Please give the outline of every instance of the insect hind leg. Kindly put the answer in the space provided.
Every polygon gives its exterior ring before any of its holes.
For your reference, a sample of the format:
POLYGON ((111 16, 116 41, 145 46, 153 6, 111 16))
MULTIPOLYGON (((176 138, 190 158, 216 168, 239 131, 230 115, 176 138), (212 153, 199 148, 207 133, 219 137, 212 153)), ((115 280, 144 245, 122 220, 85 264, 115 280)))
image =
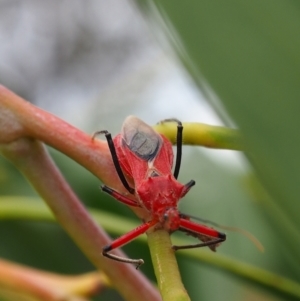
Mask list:
POLYGON ((190 217, 184 214, 180 214, 180 225, 179 230, 202 241, 199 243, 180 246, 173 246, 174 251, 175 250, 197 248, 204 247, 208 246, 212 251, 216 251, 216 247, 227 239, 225 234, 207 226, 190 221, 190 217))
MULTIPOLYGON (((221 237, 223 238, 217 238, 207 241, 201 243, 178 246, 175 245, 171 248, 175 251, 185 249, 197 248, 204 247, 209 246, 207 247, 212 247, 216 246, 221 243, 225 241, 226 239, 226 237, 221 237)), ((215 248, 210 248, 214 251, 215 251, 215 248)))
POLYGON ((112 158, 115 168, 120 179, 123 185, 129 192, 129 193, 134 194, 135 191, 134 188, 130 187, 130 186, 127 181, 121 168, 117 155, 114 143, 110 133, 106 130, 101 130, 103 131, 98 131, 93 134, 92 139, 93 140, 94 140, 96 136, 103 134, 105 135, 109 148, 112 158))
POLYGON ((165 119, 159 122, 161 123, 172 122, 176 122, 177 124, 177 131, 176 146, 177 150, 176 155, 176 161, 173 176, 174 174, 175 179, 177 179, 179 174, 181 164, 182 152, 182 139, 183 127, 181 121, 175 118, 171 118, 169 119, 165 119))

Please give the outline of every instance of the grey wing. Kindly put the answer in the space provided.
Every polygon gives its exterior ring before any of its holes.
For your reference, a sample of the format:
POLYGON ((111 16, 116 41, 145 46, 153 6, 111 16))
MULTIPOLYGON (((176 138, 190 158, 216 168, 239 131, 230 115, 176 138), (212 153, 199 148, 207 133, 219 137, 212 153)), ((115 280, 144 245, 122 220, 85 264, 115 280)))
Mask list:
POLYGON ((146 161, 150 161, 154 159, 162 145, 163 141, 160 135, 154 131, 151 127, 138 118, 133 116, 128 116, 124 122, 122 129, 122 134, 123 140, 132 152, 134 152, 137 156, 146 161))

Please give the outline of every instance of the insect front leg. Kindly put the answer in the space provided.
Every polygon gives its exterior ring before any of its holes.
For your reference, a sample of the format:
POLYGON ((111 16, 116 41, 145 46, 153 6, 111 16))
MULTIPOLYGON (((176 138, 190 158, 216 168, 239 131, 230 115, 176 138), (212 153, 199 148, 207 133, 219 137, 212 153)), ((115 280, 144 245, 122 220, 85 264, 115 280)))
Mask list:
POLYGON ((109 245, 104 247, 102 252, 103 256, 110 258, 110 259, 122 262, 127 263, 135 264, 137 269, 144 263, 143 259, 133 259, 122 257, 109 253, 107 253, 111 251, 128 243, 140 235, 145 233, 148 229, 157 223, 156 221, 151 221, 141 225, 124 235, 120 237, 115 240, 109 245))
POLYGON ((160 123, 171 122, 176 122, 177 124, 177 132, 176 145, 177 149, 176 156, 176 161, 173 176, 174 174, 174 178, 177 179, 179 174, 181 164, 182 150, 182 136, 183 128, 182 124, 178 119, 174 118, 169 118, 171 119, 165 119, 161 121, 160 122, 160 123))
POLYGON ((109 194, 117 200, 122 203, 131 206, 136 207, 140 207, 140 206, 136 201, 132 200, 129 198, 121 194, 115 190, 105 185, 102 185, 101 187, 102 191, 103 191, 109 194))
POLYGON ((130 187, 130 186, 127 181, 121 168, 117 155, 114 143, 110 133, 108 131, 104 130, 100 131, 98 131, 93 134, 92 139, 93 141, 96 136, 101 134, 105 134, 105 135, 109 148, 112 158, 115 168, 120 179, 125 188, 130 192, 128 193, 134 194, 135 191, 134 188, 130 187))

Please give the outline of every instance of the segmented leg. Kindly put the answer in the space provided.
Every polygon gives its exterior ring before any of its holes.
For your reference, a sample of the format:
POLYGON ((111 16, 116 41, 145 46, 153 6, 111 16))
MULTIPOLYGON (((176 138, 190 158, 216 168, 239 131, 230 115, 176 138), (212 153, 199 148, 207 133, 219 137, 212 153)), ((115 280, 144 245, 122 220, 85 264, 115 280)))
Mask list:
POLYGON ((101 187, 102 191, 103 191, 109 194, 117 200, 122 203, 133 207, 140 207, 140 206, 136 201, 132 200, 129 198, 121 194, 113 189, 112 189, 105 185, 102 185, 101 187))
MULTIPOLYGON (((179 246, 175 246, 177 245, 172 246, 173 250, 177 251, 178 250, 186 249, 197 248, 209 246, 214 246, 219 244, 226 240, 226 238, 214 238, 216 239, 211 239, 211 240, 200 243, 194 244, 185 245, 179 246)), ((215 251, 215 248, 211 249, 215 251)))
POLYGON ((140 235, 144 233, 151 227, 157 223, 156 221, 151 221, 141 225, 124 235, 120 237, 115 240, 109 245, 104 247, 102 252, 103 256, 105 256, 111 259, 122 262, 127 263, 135 264, 137 269, 144 263, 143 259, 133 259, 122 257, 113 254, 107 253, 128 243, 140 235))
POLYGON ((169 118, 171 119, 165 119, 160 122, 160 123, 171 122, 176 122, 177 124, 177 134, 176 145, 177 149, 176 156, 176 161, 174 170, 174 174, 175 179, 177 179, 179 174, 181 164, 182 150, 182 136, 183 128, 182 124, 178 119, 174 118, 169 118))
POLYGON ((180 224, 179 230, 187 233, 187 234, 197 238, 203 241, 203 242, 195 244, 186 245, 180 246, 173 246, 174 251, 175 250, 195 248, 209 246, 211 250, 215 251, 216 246, 226 240, 226 236, 225 234, 204 225, 198 224, 193 222, 189 220, 189 216, 185 215, 181 215, 180 224))
POLYGON ((94 139, 97 135, 104 134, 105 134, 106 139, 109 147, 113 162, 118 175, 121 181, 124 186, 129 192, 129 193, 134 194, 135 192, 134 188, 130 187, 130 186, 127 181, 122 170, 117 156, 116 151, 113 140, 110 133, 108 131, 104 130, 96 132, 95 132, 91 139, 94 139))

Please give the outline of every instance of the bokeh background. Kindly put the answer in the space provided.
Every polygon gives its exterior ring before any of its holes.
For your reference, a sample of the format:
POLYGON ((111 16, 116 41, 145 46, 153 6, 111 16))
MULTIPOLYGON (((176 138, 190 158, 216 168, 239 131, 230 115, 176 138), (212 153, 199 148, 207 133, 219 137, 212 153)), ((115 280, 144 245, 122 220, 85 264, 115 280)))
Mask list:
MULTIPOLYGON (((90 133, 103 128, 117 135, 126 116, 133 114, 150 124, 169 117, 175 117, 183 121, 193 121, 239 128, 244 136, 246 155, 237 152, 216 150, 185 146, 180 182, 196 180, 197 184, 181 204, 181 210, 222 224, 248 230, 263 243, 266 252, 260 253, 248 239, 237 233, 227 233, 229 239, 219 248, 218 252, 297 281, 300 277, 299 264, 299 195, 300 145, 299 141, 300 119, 300 55, 300 4, 296 1, 267 0, 263 1, 210 1, 188 0, 135 1, 125 0, 97 1, 0 0, 0 82, 34 104, 57 115, 86 132, 90 133)), ((85 272, 94 269, 58 225, 25 221, 0 221, 0 257, 42 269, 68 274, 85 272)), ((285 297, 229 274, 223 270, 178 255, 183 281, 193 300, 288 300, 285 297)), ((115 213, 139 223, 129 209, 114 201, 99 191, 99 180, 66 157, 50 149, 61 170, 83 202, 92 208, 115 213)), ((0 157, 0 195, 36 196, 35 192, 9 163, 0 157)), ((134 242, 124 248, 131 257, 143 257, 146 263, 141 270, 155 281, 147 246, 139 242, 134 242)), ((122 300, 115 291, 108 290, 94 300, 122 300)))

